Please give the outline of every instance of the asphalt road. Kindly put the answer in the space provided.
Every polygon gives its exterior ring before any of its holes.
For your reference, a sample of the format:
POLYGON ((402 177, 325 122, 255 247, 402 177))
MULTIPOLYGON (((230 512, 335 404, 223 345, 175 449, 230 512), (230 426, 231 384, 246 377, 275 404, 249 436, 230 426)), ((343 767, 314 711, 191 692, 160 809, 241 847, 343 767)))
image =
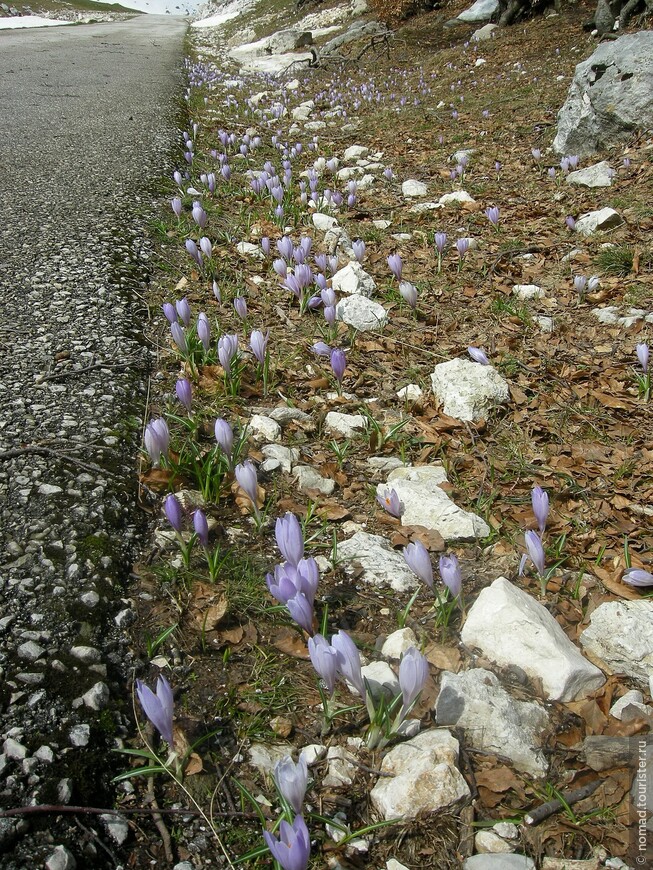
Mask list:
MULTIPOLYGON (((103 766, 114 738, 124 732, 129 708, 129 655, 122 629, 130 619, 128 572, 138 538, 139 516, 134 497, 135 464, 145 397, 149 354, 142 338, 149 252, 143 226, 156 209, 157 183, 170 170, 182 115, 184 18, 140 16, 126 22, 0 32, 0 746, 0 804, 4 807, 51 802, 106 805, 109 772, 103 766)), ((73 819, 0 819, 0 868, 41 867, 57 845, 70 849, 82 866, 119 866, 91 844, 84 845, 73 819)), ((111 851, 117 845, 99 825, 111 851)))

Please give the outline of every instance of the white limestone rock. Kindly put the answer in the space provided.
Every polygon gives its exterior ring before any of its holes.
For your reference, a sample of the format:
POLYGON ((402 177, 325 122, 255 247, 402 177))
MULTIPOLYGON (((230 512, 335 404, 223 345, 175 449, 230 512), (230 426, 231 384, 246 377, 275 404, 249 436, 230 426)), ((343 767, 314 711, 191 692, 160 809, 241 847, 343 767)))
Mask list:
MULTIPOLYGON (((293 465, 299 460, 299 450, 296 448, 289 448, 279 444, 267 444, 262 447, 263 456, 268 460, 274 461, 279 463, 279 467, 286 473, 290 473, 293 465)), ((261 467, 265 465, 264 461, 261 467)))
POLYGON ((475 42, 485 41, 493 38, 494 32, 498 29, 498 25, 489 23, 472 33, 471 40, 475 42))
POLYGON ((377 219, 372 222, 375 228, 383 230, 388 229, 391 225, 392 222, 389 220, 381 219, 377 219))
POLYGON ((598 210, 582 214, 575 223, 575 231, 579 234, 586 237, 593 235, 596 231, 606 231, 617 227, 624 223, 623 218, 613 208, 607 207, 598 210))
POLYGON ((277 422, 283 427, 292 422, 305 423, 309 423, 311 419, 310 415, 298 408, 286 405, 281 405, 271 410, 267 411, 266 415, 277 422))
POLYGON ((590 188, 605 187, 611 186, 614 172, 607 161, 602 161, 591 166, 568 173, 566 177, 566 183, 590 188))
POLYGON ((360 159, 368 157, 369 152, 369 148, 358 145, 353 145, 346 149, 343 155, 343 161, 349 163, 354 162, 360 159))
POLYGON ((469 647, 478 647, 484 656, 503 668, 518 667, 537 683, 541 681, 543 696, 550 700, 570 701, 584 698, 604 684, 605 678, 600 670, 584 658, 547 609, 528 594, 518 588, 502 576, 483 589, 471 609, 461 633, 461 640, 469 647))
POLYGON ((406 197, 419 197, 427 195, 427 185, 424 183, 417 180, 410 179, 402 182, 402 194, 406 197))
POLYGON ((346 231, 341 226, 335 226, 326 232, 324 239, 324 247, 327 253, 331 255, 336 254, 342 254, 357 265, 360 265, 356 260, 352 245, 352 240, 346 231))
POLYGON ((466 859, 463 863, 463 870, 536 870, 536 866, 533 860, 527 856, 516 854, 476 854, 466 859))
POLYGON ((268 745, 257 743, 253 743, 249 749, 250 765, 255 767, 265 776, 271 774, 276 764, 288 755, 292 757, 293 751, 293 746, 289 744, 268 745))
POLYGON ((515 852, 516 845, 508 842, 500 836, 493 830, 481 830, 476 833, 474 840, 476 851, 480 854, 505 854, 515 852))
POLYGON ((432 389, 437 398, 442 402, 444 414, 465 421, 474 421, 485 417, 491 409, 509 401, 509 390, 507 382, 492 366, 478 364, 466 359, 458 358, 437 365, 431 376, 432 389))
POLYGON ((421 813, 435 812, 451 805, 470 794, 468 786, 457 767, 459 743, 446 729, 434 729, 424 732, 416 737, 391 749, 382 760, 381 771, 388 775, 380 778, 369 794, 376 811, 385 819, 399 818, 410 819, 421 813))
POLYGON ((347 540, 338 543, 337 553, 339 561, 343 563, 345 572, 351 575, 357 573, 359 568, 363 570, 358 580, 376 587, 390 587, 398 592, 408 592, 417 588, 420 582, 408 567, 401 553, 394 551, 390 544, 385 538, 360 531, 347 540))
POLYGON ((445 207, 454 204, 473 203, 476 201, 464 190, 459 190, 448 194, 443 195, 438 202, 440 206, 445 207))
POLYGON ((330 746, 327 752, 328 770, 327 774, 323 780, 323 785, 329 787, 336 787, 352 785, 357 769, 355 756, 348 750, 340 746, 330 746))
POLYGON ((609 673, 624 673, 644 688, 648 687, 649 676, 653 670, 653 601, 649 600, 606 602, 594 610, 590 617, 590 624, 580 636, 581 644, 588 655, 603 662, 609 673))
POLYGON ((420 214, 429 212, 437 210, 443 207, 439 202, 427 201, 429 202, 418 203, 414 205, 410 208, 410 212, 416 214, 420 214))
POLYGON ((404 467, 404 462, 399 457, 383 456, 373 456, 367 458, 366 463, 374 472, 382 472, 389 473, 397 468, 404 467))
POLYGON ((294 469, 295 478, 300 491, 306 493, 314 490, 325 496, 331 495, 335 487, 335 482, 331 479, 322 477, 312 466, 302 465, 297 465, 294 469))
POLYGON ((383 496, 388 488, 395 490, 405 509, 401 519, 402 526, 418 525, 437 530, 446 541, 473 540, 486 537, 490 533, 490 529, 483 519, 457 506, 439 484, 447 482, 446 474, 441 465, 396 468, 389 474, 387 484, 378 484, 377 493, 383 496))
POLYGON ((281 440, 281 426, 276 421, 269 417, 255 413, 250 419, 248 423, 248 435, 256 441, 277 442, 281 440))
POLYGON ((319 212, 317 212, 312 215, 312 222, 316 229, 325 233, 333 228, 333 227, 338 226, 338 222, 336 218, 319 212))
POLYGON ((386 659, 400 660, 403 654, 411 647, 418 647, 418 642, 415 634, 411 628, 406 627, 391 633, 386 639, 382 646, 381 653, 386 659))
POLYGON ((409 384, 397 391, 397 397, 402 400, 411 403, 417 402, 423 395, 423 391, 419 385, 415 384, 409 384))
POLYGON ((515 700, 504 690, 495 674, 481 667, 455 674, 447 671, 442 673, 440 690, 435 707, 437 725, 464 729, 466 738, 474 748, 510 757, 516 768, 535 777, 545 776, 549 765, 541 749, 543 738, 549 723, 546 711, 536 703, 515 700))
POLYGON ((254 259, 263 260, 265 256, 260 246, 249 242, 241 241, 237 246, 237 250, 240 254, 251 257, 254 259))
POLYGON ((353 260, 333 275, 332 282, 332 288, 336 293, 350 295, 361 295, 369 298, 377 288, 374 279, 363 268, 357 261, 353 260))
POLYGON ((336 318, 361 332, 370 331, 376 331, 381 329, 388 323, 388 316, 384 306, 362 295, 355 294, 339 301, 336 306, 336 318))
POLYGON ((387 662, 381 661, 374 661, 369 664, 362 667, 361 672, 364 680, 366 680, 373 698, 378 701, 382 696, 386 696, 386 700, 391 700, 400 693, 398 678, 387 662))
POLYGON ((327 128, 327 124, 323 121, 315 120, 306 122, 304 126, 305 130, 311 132, 317 132, 327 128))
POLYGON ((544 298, 546 294, 539 286, 531 284, 523 285, 525 284, 518 284, 513 286, 512 291, 515 296, 525 301, 544 298))
POLYGON ((534 321, 539 327, 542 332, 547 333, 553 333, 555 328, 555 323, 552 317, 543 315, 539 315, 534 317, 534 321))
POLYGON ((470 7, 457 16, 458 20, 468 23, 478 23, 488 21, 492 18, 498 6, 498 0, 478 0, 470 7))
POLYGON ((614 703, 610 709, 610 715, 619 720, 622 720, 622 714, 626 707, 630 706, 634 708, 645 715, 649 715, 649 710, 643 702, 643 694, 638 690, 629 690, 614 703))
POLYGON ((365 431, 367 423, 366 418, 362 415, 354 415, 331 411, 327 413, 325 420, 325 427, 328 432, 346 438, 352 438, 364 431, 365 431))

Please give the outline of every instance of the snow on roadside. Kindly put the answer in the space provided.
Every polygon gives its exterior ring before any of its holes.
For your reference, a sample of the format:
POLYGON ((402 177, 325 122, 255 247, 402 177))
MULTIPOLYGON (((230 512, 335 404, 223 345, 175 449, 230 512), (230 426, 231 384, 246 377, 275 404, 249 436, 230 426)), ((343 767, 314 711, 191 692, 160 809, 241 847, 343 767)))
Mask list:
POLYGON ((47 26, 56 26, 69 24, 72 22, 62 20, 46 18, 34 15, 28 15, 26 16, 4 17, 0 18, 0 29, 6 29, 29 28, 47 26))

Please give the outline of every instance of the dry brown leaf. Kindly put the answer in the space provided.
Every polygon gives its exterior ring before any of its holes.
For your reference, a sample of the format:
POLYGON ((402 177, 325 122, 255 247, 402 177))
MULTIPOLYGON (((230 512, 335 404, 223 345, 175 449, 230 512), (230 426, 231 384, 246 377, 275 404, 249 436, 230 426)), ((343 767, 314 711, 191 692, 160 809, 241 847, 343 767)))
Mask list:
POLYGON ((462 662, 462 658, 457 648, 439 644, 431 643, 424 649, 424 654, 428 662, 441 670, 445 670, 457 673, 460 669, 462 662))
POLYGON ((188 776, 196 775, 203 771, 203 763, 201 757, 197 753, 193 752, 190 756, 184 768, 184 775, 188 776))
POLYGON ((299 635, 296 631, 283 627, 272 637, 272 643, 275 648, 284 653, 293 657, 306 660, 309 656, 307 645, 303 637, 299 635))

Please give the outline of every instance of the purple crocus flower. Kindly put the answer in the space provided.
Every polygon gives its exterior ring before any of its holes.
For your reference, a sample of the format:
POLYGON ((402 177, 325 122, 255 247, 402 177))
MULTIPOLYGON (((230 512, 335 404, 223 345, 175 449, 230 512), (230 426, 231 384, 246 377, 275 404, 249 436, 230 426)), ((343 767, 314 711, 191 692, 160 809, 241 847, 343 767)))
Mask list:
POLYGON ((386 488, 384 493, 377 494, 376 499, 380 506, 384 508, 390 515, 399 518, 403 515, 405 509, 395 489, 391 488, 390 489, 386 488))
POLYGON ((164 501, 164 510, 167 520, 176 532, 181 533, 183 522, 183 515, 180 503, 179 502, 174 494, 169 494, 164 501))
POLYGON ((566 227, 567 226, 569 230, 573 231, 575 230, 576 222, 573 216, 570 215, 565 218, 566 227))
POLYGON ((257 480, 257 473, 256 468, 250 459, 236 466, 235 471, 236 480, 241 488, 253 504, 257 510, 258 487, 257 480))
POLYGON ((179 318, 185 327, 190 326, 191 316, 191 310, 187 298, 184 297, 176 302, 176 310, 179 318))
POLYGON ((279 517, 276 521, 275 528, 275 537, 280 551, 289 564, 296 567, 303 557, 304 549, 304 542, 300 524, 296 516, 292 512, 287 512, 283 518, 279 517))
POLYGON ((183 207, 181 198, 177 197, 174 197, 171 202, 172 209, 174 213, 178 218, 181 216, 183 207))
POLYGON ((549 498, 547 493, 539 485, 533 488, 531 495, 533 512, 537 521, 540 534, 543 535, 544 533, 549 512, 549 498))
POLYGON ((439 255, 441 256, 446 246, 447 238, 447 234, 443 232, 435 233, 434 240, 435 246, 437 250, 439 255))
POLYGON ((190 381, 185 378, 181 378, 176 381, 175 393, 179 401, 186 410, 190 413, 192 409, 192 387, 190 381))
POLYGON ((499 207, 490 207, 485 210, 485 214, 488 219, 493 226, 497 227, 499 222, 499 207))
POLYGON ((337 317, 337 311, 335 305, 328 305, 324 307, 324 317, 328 325, 332 326, 335 324, 337 317))
POLYGON ((273 772, 273 776, 279 793, 296 813, 301 814, 308 781, 308 770, 305 756, 300 754, 299 762, 295 764, 290 756, 286 756, 275 765, 273 772))
POLYGON ((624 574, 622 578, 623 582, 635 587, 644 587, 653 586, 653 574, 643 569, 637 569, 629 568, 624 574))
POLYGON ((165 302, 162 307, 164 314, 169 323, 177 322, 178 318, 177 312, 175 306, 171 303, 165 302))
POLYGON ((269 573, 266 576, 266 583, 271 595, 280 603, 285 604, 298 593, 302 593, 313 607, 319 579, 319 568, 313 558, 299 560, 298 565, 294 566, 288 562, 276 565, 274 571, 274 575, 269 573))
POLYGON ((587 280, 586 276, 578 275, 574 277, 573 284, 574 288, 577 293, 582 296, 586 288, 587 280))
POLYGON ((339 384, 341 386, 347 364, 345 352, 341 349, 337 348, 331 352, 330 359, 331 366, 335 377, 339 384))
POLYGON ((474 362, 484 365, 489 365, 489 360, 486 354, 482 349, 471 346, 467 349, 469 355, 474 362))
POLYGON ((462 589, 462 577, 457 557, 453 554, 449 556, 443 554, 439 560, 439 569, 442 581, 454 598, 459 597, 462 589))
POLYGON ((277 248, 283 259, 289 262, 292 258, 294 247, 291 238, 285 235, 276 242, 277 248))
POLYGON ((338 659, 337 652, 321 634, 316 634, 308 640, 308 649, 312 664, 316 672, 323 682, 329 695, 333 695, 337 675, 338 665, 338 659))
POLYGON ((223 334, 218 341, 218 358, 226 374, 230 375, 231 363, 237 352, 238 342, 238 337, 234 334, 223 334))
POLYGON ((203 263, 202 256, 197 247, 196 243, 191 239, 187 239, 185 243, 186 250, 189 254, 195 261, 201 269, 203 263))
POLYGON ((332 348, 323 341, 317 341, 311 348, 315 354, 316 353, 319 356, 331 357, 332 352, 332 348))
POLYGON ((171 748, 174 742, 173 733, 174 700, 172 690, 168 682, 164 676, 160 675, 157 681, 156 694, 145 684, 141 680, 136 680, 136 692, 143 711, 149 720, 159 732, 171 748))
POLYGON ((337 634, 333 635, 331 641, 331 646, 336 650, 338 665, 338 671, 356 690, 362 699, 366 696, 364 681, 362 676, 360 655, 359 651, 354 642, 348 634, 341 629, 337 634))
POLYGON ((395 253, 391 255, 387 258, 387 263, 390 270, 394 276, 398 281, 401 280, 402 274, 402 269, 403 265, 400 255, 395 253))
POLYGON ((283 870, 306 870, 310 854, 310 837, 305 823, 301 815, 297 815, 291 826, 285 819, 281 821, 279 828, 279 840, 267 831, 262 832, 264 839, 273 857, 280 865, 283 870))
POLYGON ((288 269, 286 261, 282 258, 278 258, 273 261, 273 268, 276 273, 283 279, 287 278, 288 273, 288 269))
POLYGON ((238 316, 243 320, 245 320, 247 316, 247 306, 246 299, 241 296, 236 296, 233 301, 233 306, 238 316))
POLYGON ((426 584, 429 588, 433 588, 434 581, 431 560, 428 551, 420 541, 416 541, 407 545, 403 550, 403 556, 408 566, 414 574, 426 584))
POLYGON ((460 259, 463 260, 469 248, 469 239, 465 237, 459 238, 456 242, 456 248, 458 252, 460 259))
POLYGON ((261 238, 261 245, 264 255, 269 257, 271 248, 270 244, 270 240, 267 236, 261 238))
POLYGON ((303 593, 299 592, 285 603, 291 617, 307 634, 312 635, 313 631, 314 608, 312 603, 303 593))
POLYGON ((320 296, 324 306, 335 306, 336 302, 336 294, 332 288, 325 287, 321 291, 320 296))
POLYGON ((167 424, 164 418, 156 418, 149 423, 146 427, 144 435, 144 444, 150 458, 154 466, 158 466, 161 456, 167 458, 169 447, 169 432, 167 424))
POLYGON ((649 361, 649 348, 648 344, 644 343, 638 343, 636 346, 636 352, 638 360, 645 375, 648 373, 649 361))
POLYGON ((212 255, 212 243, 208 237, 202 236, 199 241, 199 246, 201 250, 208 259, 211 259, 212 255))
POLYGON ((543 576, 545 572, 545 554, 541 540, 537 532, 530 530, 525 533, 525 542, 527 553, 523 555, 520 564, 520 574, 523 573, 524 568, 529 558, 539 575, 543 576))
POLYGON ((212 289, 214 297, 219 304, 222 302, 221 292, 216 280, 214 279, 212 283, 212 289))
POLYGON ((197 201, 193 206, 191 214, 193 219, 198 226, 202 229, 206 226, 207 220, 207 215, 205 211, 197 201))
POLYGON ((322 253, 323 254, 314 254, 314 261, 316 266, 320 272, 326 272, 327 266, 327 258, 326 254, 322 253))
POLYGON ((205 351, 208 352, 210 345, 210 324, 207 315, 202 311, 198 316, 197 325, 197 334, 202 344, 205 351))
POLYGON ((267 329, 266 334, 259 330, 253 330, 250 337, 250 347, 255 357, 260 364, 264 366, 270 332, 267 329))
POLYGON ((214 430, 216 442, 226 456, 231 457, 233 445, 234 435, 231 425, 227 421, 222 418, 217 418, 215 424, 214 430))
POLYGON ((188 351, 187 343, 184 331, 182 327, 178 322, 175 322, 170 324, 170 330, 174 341, 182 354, 186 354, 188 351))
POLYGON ((403 655, 399 667, 399 684, 402 694, 402 712, 405 714, 415 702, 423 688, 429 673, 429 666, 425 657, 414 647, 409 647, 403 655))
POLYGON ((399 285, 399 291, 401 296, 411 309, 415 309, 417 305, 417 288, 412 283, 405 281, 401 281, 399 285))
POLYGON ((365 254, 366 248, 365 241, 358 239, 352 242, 352 248, 356 259, 359 263, 363 261, 365 254))
POLYGON ((198 509, 193 514, 193 524, 195 533, 201 544, 204 548, 208 548, 209 536, 209 531, 207 518, 205 514, 202 510, 198 509))

